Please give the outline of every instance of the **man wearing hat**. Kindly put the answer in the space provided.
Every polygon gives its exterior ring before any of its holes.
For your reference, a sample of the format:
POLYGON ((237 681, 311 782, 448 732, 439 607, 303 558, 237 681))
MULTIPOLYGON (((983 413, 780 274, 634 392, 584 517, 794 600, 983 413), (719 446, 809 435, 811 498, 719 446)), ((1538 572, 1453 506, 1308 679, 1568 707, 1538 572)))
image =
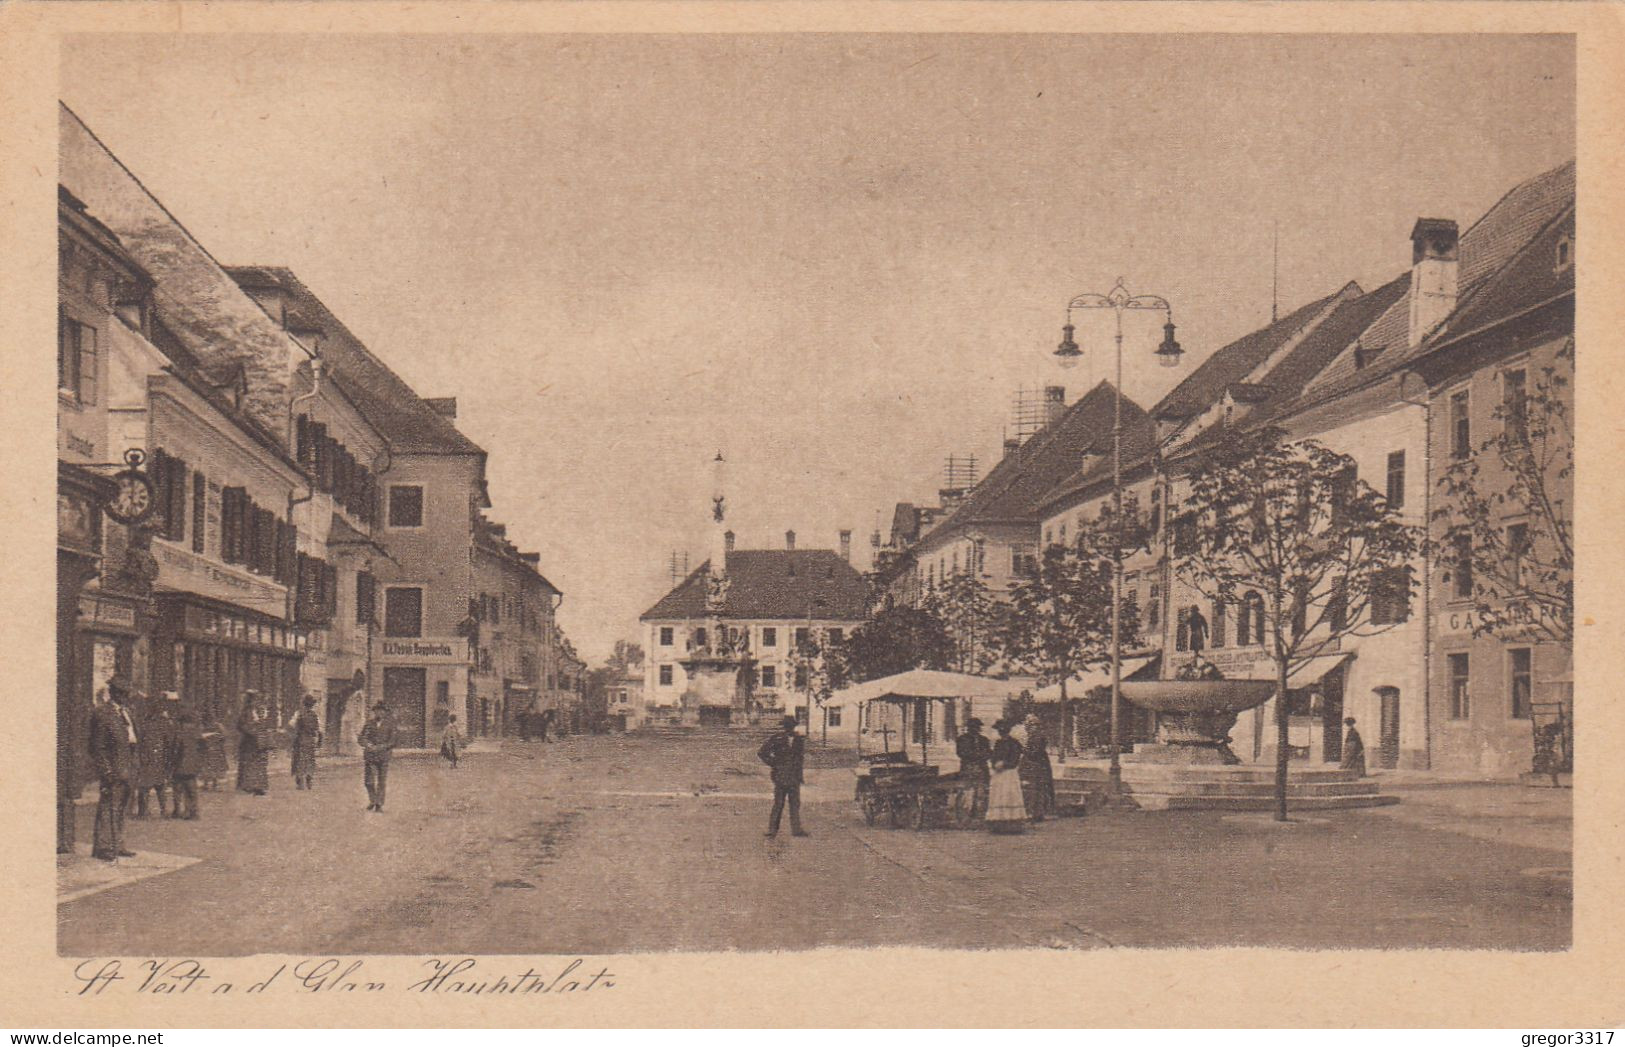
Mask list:
POLYGON ((92 762, 99 781, 99 796, 94 830, 93 855, 100 860, 112 862, 119 857, 133 857, 134 853, 125 848, 123 836, 125 810, 131 794, 131 782, 137 770, 136 747, 138 736, 128 705, 131 694, 130 682, 119 675, 108 682, 107 689, 109 699, 96 707, 91 716, 89 747, 92 762))
POLYGON ((770 767, 774 790, 774 800, 766 837, 773 837, 777 835, 783 810, 788 800, 792 836, 801 837, 810 836, 801 826, 799 789, 803 778, 805 739, 797 733, 798 720, 792 716, 785 716, 781 722, 781 731, 769 737, 759 750, 759 758, 770 767))
POLYGON ((357 738, 364 754, 364 782, 369 798, 368 810, 383 813, 391 752, 396 742, 396 729, 385 702, 378 700, 357 738))
POLYGON ((991 742, 981 733, 983 724, 979 718, 967 718, 965 731, 956 738, 956 752, 960 762, 960 778, 972 782, 972 817, 981 818, 987 810, 990 775, 991 742))
POLYGON ((303 698, 302 709, 294 720, 291 770, 297 789, 312 789, 317 760, 317 754, 322 738, 322 733, 318 716, 316 712, 317 699, 314 694, 308 694, 303 698))

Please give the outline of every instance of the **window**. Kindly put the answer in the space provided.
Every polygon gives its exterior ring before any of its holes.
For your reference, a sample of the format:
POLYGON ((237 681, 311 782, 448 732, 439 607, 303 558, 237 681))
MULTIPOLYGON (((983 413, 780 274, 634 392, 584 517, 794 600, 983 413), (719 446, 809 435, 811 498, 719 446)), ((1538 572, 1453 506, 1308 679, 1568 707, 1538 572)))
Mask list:
POLYGON ((1529 551, 1528 525, 1519 523, 1507 526, 1506 539, 1508 562, 1508 572, 1513 586, 1521 586, 1523 582, 1524 563, 1529 551))
POLYGON ((1574 244, 1572 235, 1565 234, 1556 244, 1554 270, 1560 272, 1572 267, 1574 255, 1573 248, 1574 244))
POLYGON ((1526 433, 1527 399, 1527 372, 1521 368, 1504 372, 1502 376, 1503 392, 1503 422, 1506 434, 1521 441, 1526 433))
POLYGON ((661 664, 658 670, 658 678, 660 686, 672 686, 674 677, 672 664, 661 664))
MULTIPOLYGON (((1348 464, 1333 477, 1330 487, 1330 507, 1331 523, 1335 526, 1346 524, 1349 512, 1356 499, 1358 490, 1358 474, 1356 465, 1348 464)), ((1308 515, 1307 509, 1300 510, 1300 518, 1305 519, 1308 515)))
POLYGON ((1052 529, 1046 528, 1044 531, 1043 542, 1046 547, 1054 544, 1054 533, 1052 529))
POLYGON ((1470 715, 1469 672, 1469 655, 1465 653, 1453 653, 1448 655, 1449 689, 1449 714, 1451 719, 1468 719, 1470 715))
POLYGON ((692 631, 692 644, 696 647, 704 647, 708 645, 709 639, 707 629, 702 627, 696 628, 692 631))
POLYGON ((1343 631, 1347 626, 1347 590, 1343 579, 1339 579, 1334 584, 1329 594, 1325 616, 1329 629, 1334 633, 1343 631))
POLYGON ((839 727, 842 723, 842 708, 830 707, 825 710, 826 722, 829 727, 839 727))
POLYGON ((1451 395, 1449 402, 1449 409, 1451 452, 1454 457, 1461 458, 1468 457, 1472 452, 1471 446, 1470 403, 1468 390, 1462 390, 1451 395))
POLYGON ((1529 719, 1531 715, 1532 691, 1532 657, 1530 648, 1509 649, 1509 693, 1511 702, 1510 713, 1513 718, 1529 719))
POLYGON ((794 687, 798 690, 805 691, 808 687, 809 680, 808 671, 808 667, 804 665, 796 665, 794 673, 794 687))
POLYGON ((1191 607, 1179 607, 1176 611, 1176 651, 1186 651, 1190 649, 1191 635, 1191 607))
POLYGON ((356 574, 355 600, 355 620, 357 624, 367 624, 373 621, 375 612, 376 592, 375 578, 368 572, 363 571, 356 574))
POLYGON ((1452 596, 1457 599, 1470 599, 1474 594, 1473 552, 1471 536, 1463 534, 1455 537, 1452 543, 1454 547, 1453 563, 1452 596))
POLYGON ((418 587, 390 587, 385 592, 385 635, 391 637, 418 637, 422 635, 423 589, 418 587))
POLYGON ((1369 614, 1371 625, 1382 625, 1403 623, 1408 619, 1410 578, 1409 569, 1403 566, 1379 570, 1373 575, 1370 583, 1369 614))
POLYGON ((449 706, 450 702, 449 690, 450 686, 448 681, 438 681, 436 684, 436 701, 438 706, 449 706))
POLYGON ((1189 557, 1196 554, 1198 541, 1197 521, 1194 515, 1186 514, 1175 519, 1172 526, 1173 534, 1174 555, 1180 557, 1189 557))
POLYGON ((807 645, 810 641, 810 632, 807 628, 799 627, 794 630, 794 646, 799 649, 807 645))
POLYGON ((761 670, 761 685, 765 688, 775 688, 777 685, 777 666, 773 665, 764 665, 761 670))
POLYGON ((1236 641, 1238 645, 1245 646, 1263 642, 1264 626, 1263 618, 1264 604, 1262 597, 1256 592, 1249 592, 1243 599, 1240 613, 1237 618, 1236 641))
POLYGON ((423 526, 423 487, 419 485, 392 485, 389 489, 388 522, 389 527, 414 528, 423 526))
POLYGON ((660 627, 659 634, 659 644, 662 646, 672 646, 674 642, 674 632, 673 627, 660 627))
POLYGON ((840 628, 831 628, 826 631, 826 643, 832 647, 840 645, 844 640, 844 629, 840 628))
POLYGON ((1146 623, 1148 628, 1154 630, 1159 628, 1160 624, 1161 590, 1160 583, 1151 583, 1149 590, 1148 601, 1146 607, 1146 623))
POLYGON ((1406 465, 1404 451, 1391 452, 1387 457, 1386 484, 1385 497, 1389 507, 1396 509, 1404 506, 1406 465))
POLYGON ((1017 577, 1029 577, 1037 574, 1037 561, 1031 546, 1024 544, 1011 546, 1011 573, 1017 577))
POLYGON ((159 536, 171 541, 180 542, 185 541, 187 481, 189 474, 186 464, 179 459, 167 454, 161 449, 154 449, 147 470, 154 487, 157 529, 159 536))
POLYGON ((1068 524, 1064 521, 1059 524, 1058 531, 1058 540, 1061 545, 1066 545, 1068 540, 1068 524))
POLYGON ((777 632, 776 627, 763 627, 761 633, 761 643, 764 648, 777 646, 777 632))
POLYGON ((94 405, 97 399, 98 360, 95 328, 83 324, 59 312, 59 354, 58 358, 59 392, 67 395, 79 404, 94 405))
POLYGON ((192 550, 197 553, 205 553, 205 548, 207 493, 207 480, 202 472, 194 472, 192 479, 192 550))

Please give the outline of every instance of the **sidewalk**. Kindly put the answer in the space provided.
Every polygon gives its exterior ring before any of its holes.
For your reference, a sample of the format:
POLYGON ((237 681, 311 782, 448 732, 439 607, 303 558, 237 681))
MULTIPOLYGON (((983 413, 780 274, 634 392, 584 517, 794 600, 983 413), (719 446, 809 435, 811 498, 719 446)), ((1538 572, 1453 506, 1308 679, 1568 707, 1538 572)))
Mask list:
POLYGON ((1421 771, 1378 772, 1376 777, 1383 791, 1401 797, 1398 805, 1374 810, 1370 813, 1439 831, 1450 832, 1489 842, 1523 846, 1573 854, 1573 794, 1571 790, 1533 787, 1514 782, 1462 778, 1421 771))

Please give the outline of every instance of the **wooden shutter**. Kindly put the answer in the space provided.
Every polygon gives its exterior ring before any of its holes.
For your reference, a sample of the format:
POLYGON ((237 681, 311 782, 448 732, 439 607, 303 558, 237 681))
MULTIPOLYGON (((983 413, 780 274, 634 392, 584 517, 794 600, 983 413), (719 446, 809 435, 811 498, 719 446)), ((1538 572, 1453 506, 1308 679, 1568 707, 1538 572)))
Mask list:
POLYGON ((297 417, 296 434, 296 460, 302 465, 309 465, 311 460, 310 425, 309 416, 302 414, 297 417))
POLYGON ((192 550, 197 553, 205 553, 205 544, 207 509, 207 482, 204 474, 200 471, 192 473, 192 550))

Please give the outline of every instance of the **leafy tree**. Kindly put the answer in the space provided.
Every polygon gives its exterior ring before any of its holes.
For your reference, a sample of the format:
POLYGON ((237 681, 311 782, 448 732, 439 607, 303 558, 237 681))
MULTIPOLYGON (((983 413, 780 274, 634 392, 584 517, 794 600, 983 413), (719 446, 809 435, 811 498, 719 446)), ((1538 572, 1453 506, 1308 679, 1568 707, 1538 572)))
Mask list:
POLYGON ((1522 640, 1532 637, 1572 644, 1574 616, 1572 503, 1566 494, 1572 487, 1574 437, 1570 412, 1574 347, 1571 337, 1559 351, 1553 363, 1541 369, 1523 395, 1506 398, 1492 414, 1499 431, 1478 443, 1467 456, 1454 459, 1438 481, 1442 499, 1432 518, 1445 525, 1440 533, 1444 555, 1452 557, 1452 570, 1469 569, 1473 590, 1475 634, 1522 640), (1506 523, 1509 514, 1519 514, 1515 524, 1506 523))
MULTIPOLYGON (((1052 545, 1045 549, 1035 572, 1012 588, 1009 614, 1000 637, 1003 655, 1013 664, 1038 675, 1039 685, 1060 684, 1063 722, 1069 714, 1068 681, 1082 670, 1110 662, 1113 577, 1111 552, 1118 533, 1109 517, 1080 532, 1076 546, 1052 545)), ((1139 614, 1137 605, 1126 593, 1121 602, 1121 646, 1127 648, 1138 642, 1139 614)), ((1063 742, 1070 744, 1069 727, 1063 726, 1063 742)))
POLYGON ((926 600, 926 607, 944 628, 953 648, 949 665, 957 671, 965 673, 983 673, 999 660, 1000 651, 999 635, 1008 606, 998 599, 973 572, 951 574, 926 600))
POLYGON ((1355 475, 1353 460, 1312 441, 1288 442, 1280 429, 1233 433, 1195 462, 1181 520, 1184 550, 1177 560, 1177 574, 1205 596, 1250 616, 1249 626, 1274 662, 1277 690, 1276 818, 1285 821, 1288 762, 1287 683, 1290 673, 1316 655, 1336 650, 1341 637, 1379 633, 1407 617, 1413 579, 1410 564, 1425 544, 1421 528, 1403 523, 1394 507, 1355 475))
POLYGON ((804 696, 808 712, 808 726, 809 738, 813 723, 812 709, 823 707, 834 691, 846 685, 849 677, 843 643, 838 645, 821 643, 810 636, 792 645, 788 661, 791 673, 791 685, 804 696))
POLYGON ((606 659, 606 668, 624 674, 629 669, 644 665, 645 653, 640 644, 622 639, 616 641, 611 655, 606 659))
POLYGON ((849 633, 842 646, 848 676, 854 682, 863 682, 919 668, 946 669, 955 661, 956 647, 943 622, 931 610, 900 606, 888 606, 849 633))

